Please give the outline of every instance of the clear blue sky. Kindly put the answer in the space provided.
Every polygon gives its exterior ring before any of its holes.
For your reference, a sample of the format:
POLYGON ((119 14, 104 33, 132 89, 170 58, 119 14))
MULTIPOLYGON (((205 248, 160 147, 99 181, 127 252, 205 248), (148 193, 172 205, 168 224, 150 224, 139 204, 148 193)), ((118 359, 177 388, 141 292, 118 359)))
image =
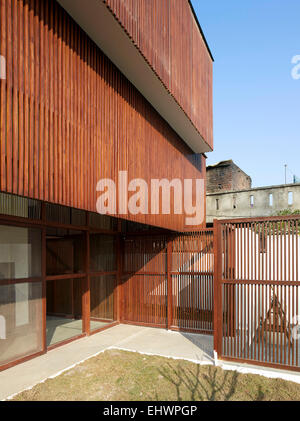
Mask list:
POLYGON ((300 175, 300 80, 294 80, 290 74, 294 65, 291 62, 293 56, 300 55, 300 0, 193 0, 192 2, 199 20, 215 59, 214 69, 214 152, 208 155, 208 164, 232 158, 240 167, 252 177, 253 186, 260 186, 284 183, 284 164, 288 164, 288 182, 292 182, 292 173, 300 175))

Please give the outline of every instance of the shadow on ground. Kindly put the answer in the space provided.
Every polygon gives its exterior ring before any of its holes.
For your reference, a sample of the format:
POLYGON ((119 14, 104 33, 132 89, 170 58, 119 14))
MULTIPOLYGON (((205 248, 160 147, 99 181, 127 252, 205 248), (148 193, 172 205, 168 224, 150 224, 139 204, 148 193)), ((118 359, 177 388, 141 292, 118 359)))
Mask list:
POLYGON ((202 354, 203 352, 209 360, 213 361, 214 356, 213 349, 213 336, 211 335, 193 334, 180 332, 181 335, 188 340, 198 347, 202 354))
POLYGON ((195 373, 189 369, 183 368, 178 364, 177 370, 168 364, 168 368, 158 369, 161 375, 176 388, 177 398, 178 402, 184 400, 181 391, 183 388, 189 391, 191 401, 213 401, 220 400, 227 401, 234 396, 239 375, 237 372, 225 372, 222 379, 219 378, 217 371, 214 367, 210 366, 208 369, 208 374, 200 374, 201 366, 198 365, 195 373))

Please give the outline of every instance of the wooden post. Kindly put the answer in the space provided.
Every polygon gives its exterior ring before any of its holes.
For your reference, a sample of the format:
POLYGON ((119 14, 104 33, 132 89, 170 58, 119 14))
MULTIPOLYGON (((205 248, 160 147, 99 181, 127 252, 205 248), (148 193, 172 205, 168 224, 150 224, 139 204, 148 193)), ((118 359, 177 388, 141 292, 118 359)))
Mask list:
POLYGON ((220 358, 222 354, 222 332, 223 328, 222 319, 223 315, 222 300, 222 235, 221 226, 220 222, 216 219, 214 219, 214 351, 216 351, 218 355, 218 358, 220 358))
POLYGON ((123 317, 122 292, 122 270, 123 244, 120 232, 117 237, 117 248, 116 246, 117 254, 117 266, 116 283, 116 287, 114 295, 114 299, 115 305, 114 303, 115 313, 115 320, 119 322, 121 321, 123 317))
MULTIPOLYGON (((46 229, 45 224, 42 228, 41 251, 41 258, 42 292, 42 349, 45 353, 47 349, 46 327, 47 328, 46 324, 47 308, 47 299, 46 294, 47 290, 46 271, 46 229)), ((44 225, 46 218, 46 211, 45 204, 43 201, 41 204, 41 218, 44 225)))
POLYGON ((170 329, 173 324, 173 301, 172 282, 172 278, 171 274, 172 268, 172 240, 169 240, 167 246, 167 328, 170 329))
MULTIPOLYGON (((82 290, 83 291, 82 296, 82 313, 83 329, 83 333, 86 333, 86 335, 90 335, 90 245, 89 230, 85 232, 86 255, 85 264, 85 268, 86 276, 83 281, 82 290)), ((89 214, 87 211, 87 224, 89 227, 89 214)))
MULTIPOLYGON (((230 237, 230 277, 233 281, 234 280, 236 275, 236 230, 235 225, 231 225, 229 233, 230 237)), ((235 290, 236 285, 234 283, 231 287, 231 294, 230 317, 230 329, 229 329, 231 337, 235 338, 236 334, 236 288, 235 290)), ((248 265, 249 263, 249 257, 248 259, 248 265)), ((249 250, 249 245, 248 248, 249 250)))

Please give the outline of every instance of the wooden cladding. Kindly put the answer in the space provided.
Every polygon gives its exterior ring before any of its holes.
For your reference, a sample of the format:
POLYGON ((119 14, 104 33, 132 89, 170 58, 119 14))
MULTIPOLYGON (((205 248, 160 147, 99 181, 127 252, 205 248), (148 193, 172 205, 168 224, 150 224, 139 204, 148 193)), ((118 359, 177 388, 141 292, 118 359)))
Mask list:
POLYGON ((179 104, 208 144, 213 148, 213 121, 212 98, 212 58, 197 23, 188 0, 103 0, 119 21, 162 82, 179 104))
MULTIPOLYGON (((121 73, 56 2, 47 0, 1 0, 0 13, 1 30, 0 41, 0 54, 6 58, 6 80, 0 80, 0 147, 1 151, 0 168, 0 190, 11 193, 85 210, 96 211, 96 185, 99 179, 110 178, 116 182, 119 170, 127 170, 129 181, 134 178, 143 178, 150 186, 150 178, 193 179, 205 177, 205 158, 201 156, 199 166, 190 160, 193 153, 136 89, 121 73)), ((128 215, 121 216, 134 221, 176 230, 184 230, 184 215, 128 215)), ((200 104, 195 113, 200 115, 200 109, 200 104)))

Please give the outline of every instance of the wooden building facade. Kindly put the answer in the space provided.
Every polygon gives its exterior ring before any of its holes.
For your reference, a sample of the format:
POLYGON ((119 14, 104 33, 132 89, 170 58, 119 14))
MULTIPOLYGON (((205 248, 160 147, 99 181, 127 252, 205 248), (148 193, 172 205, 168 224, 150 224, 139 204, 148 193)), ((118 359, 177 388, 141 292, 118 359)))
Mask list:
MULTIPOLYGON (((212 121, 212 57, 191 5, 188 0, 90 0, 87 6, 78 0, 0 0, 0 48, 1 62, 0 99, 0 370, 57 345, 108 327, 122 319, 121 285, 122 281, 123 238, 128 231, 143 232, 161 230, 165 233, 190 231, 183 214, 178 214, 172 209, 170 214, 128 214, 106 216, 97 214, 97 184, 100 179, 117 180, 119 171, 127 171, 129 179, 142 179, 150 185, 152 179, 205 180, 205 153, 211 151, 213 146, 212 121)), ((196 231, 204 227, 204 222, 192 229, 196 231)), ((205 204, 205 190, 202 199, 205 204)))

